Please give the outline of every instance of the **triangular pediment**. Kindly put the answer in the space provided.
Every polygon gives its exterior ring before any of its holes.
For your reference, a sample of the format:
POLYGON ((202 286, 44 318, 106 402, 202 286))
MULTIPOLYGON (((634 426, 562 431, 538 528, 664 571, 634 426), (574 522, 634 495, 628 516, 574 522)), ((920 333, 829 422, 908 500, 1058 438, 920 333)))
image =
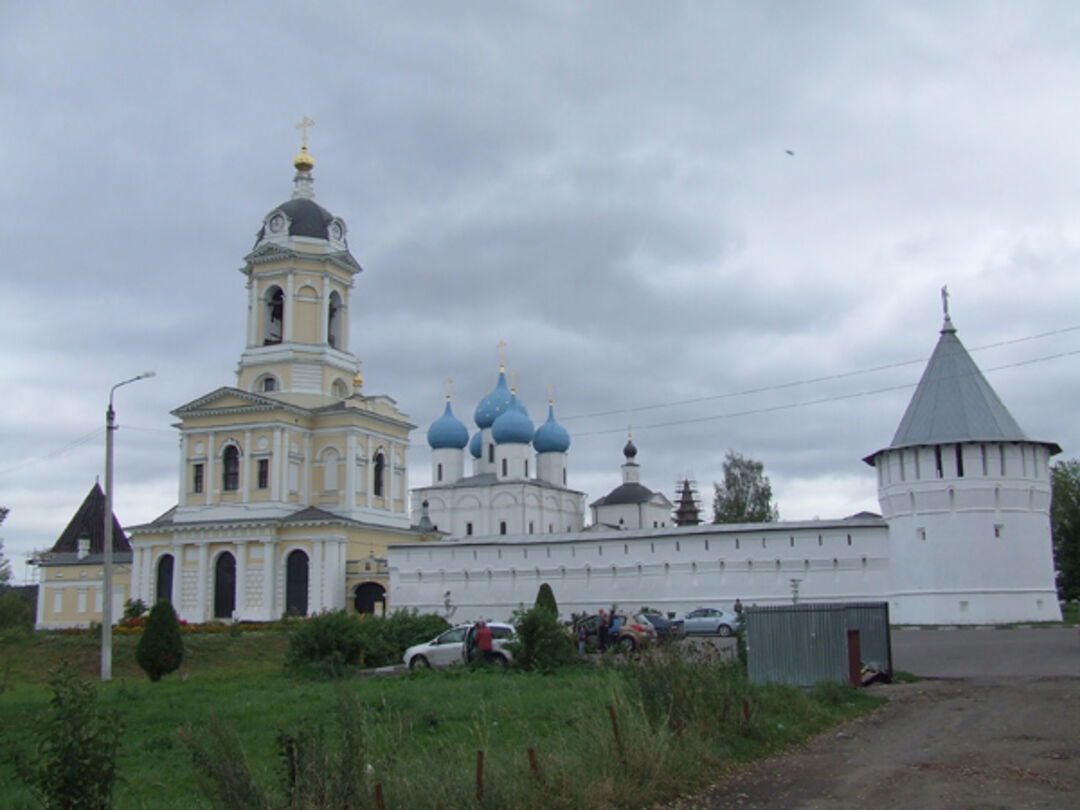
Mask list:
POLYGON ((260 394, 232 387, 222 387, 172 411, 173 415, 181 418, 189 416, 204 415, 208 413, 239 412, 258 410, 262 411, 269 410, 284 409, 292 411, 306 412, 306 410, 260 394))

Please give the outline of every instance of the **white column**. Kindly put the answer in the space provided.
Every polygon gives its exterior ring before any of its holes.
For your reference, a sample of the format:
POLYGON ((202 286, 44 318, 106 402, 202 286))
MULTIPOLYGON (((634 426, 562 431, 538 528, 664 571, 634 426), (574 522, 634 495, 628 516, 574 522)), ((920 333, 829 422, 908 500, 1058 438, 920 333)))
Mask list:
POLYGON ((179 448, 179 462, 178 505, 182 506, 186 506, 186 490, 189 479, 188 466, 188 443, 186 434, 181 433, 178 440, 179 448))
POLYGON ((325 558, 324 569, 325 573, 324 606, 334 611, 343 607, 343 603, 339 596, 339 592, 344 579, 343 572, 340 567, 341 553, 341 539, 335 538, 327 541, 324 551, 325 558))
POLYGON ((234 615, 237 619, 247 619, 247 589, 246 585, 247 577, 247 541, 239 540, 236 544, 236 599, 234 615))
POLYGON ((197 595, 197 600, 193 615, 196 622, 205 622, 208 616, 207 603, 208 581, 209 577, 208 566, 208 547, 205 542, 198 545, 198 574, 196 591, 197 595))
POLYGON ((248 314, 247 345, 249 348, 257 345, 257 324, 259 313, 257 290, 257 284, 250 277, 247 285, 249 293, 249 310, 248 314))
POLYGON ((301 480, 299 484, 301 503, 308 506, 311 502, 311 475, 312 453, 312 437, 309 432, 305 432, 303 445, 304 457, 301 466, 301 480))
POLYGON ((337 607, 342 609, 346 608, 347 590, 346 576, 347 572, 347 539, 343 539, 337 544, 338 556, 338 571, 335 581, 335 588, 337 589, 338 599, 337 607))
POLYGON ((207 448, 206 459, 206 473, 204 479, 205 503, 208 506, 212 504, 212 498, 215 482, 215 442, 216 436, 213 431, 206 432, 206 444, 207 448))
POLYGON ((288 271, 286 283, 285 300, 286 310, 283 314, 284 324, 284 329, 283 340, 286 342, 291 342, 293 338, 293 322, 295 318, 296 307, 294 297, 294 272, 288 271))
POLYGON ((175 542, 171 549, 173 560, 172 603, 179 617, 184 617, 185 606, 183 602, 183 589, 184 549, 182 545, 175 542))
POLYGON ((244 445, 241 457, 242 471, 241 494, 241 502, 245 504, 249 502, 249 498, 251 487, 251 468, 253 460, 251 452, 252 448, 251 435, 250 429, 244 430, 244 445))
POLYGON ((356 435, 350 431, 346 438, 345 496, 345 514, 352 514, 356 507, 356 435))
POLYGON ((280 491, 282 500, 287 501, 290 495, 289 480, 289 473, 291 452, 289 431, 285 428, 281 428, 281 449, 282 447, 280 470, 281 476, 280 491))
POLYGON ((310 570, 309 597, 309 614, 321 611, 326 607, 324 595, 324 581, 325 577, 324 562, 324 551, 325 541, 316 539, 312 544, 312 558, 310 570))
MULTIPOLYGON (((329 325, 328 318, 330 288, 328 276, 324 275, 322 281, 322 295, 320 303, 321 310, 320 319, 320 337, 318 342, 323 343, 328 341, 328 329, 329 325)), ((340 319, 345 313, 339 313, 339 323, 340 319)), ((338 346, 339 349, 344 349, 344 346, 338 346)))
POLYGON ((276 545, 268 538, 264 543, 263 577, 264 581, 264 595, 263 603, 265 620, 272 621, 277 618, 276 603, 276 556, 277 552, 276 545))

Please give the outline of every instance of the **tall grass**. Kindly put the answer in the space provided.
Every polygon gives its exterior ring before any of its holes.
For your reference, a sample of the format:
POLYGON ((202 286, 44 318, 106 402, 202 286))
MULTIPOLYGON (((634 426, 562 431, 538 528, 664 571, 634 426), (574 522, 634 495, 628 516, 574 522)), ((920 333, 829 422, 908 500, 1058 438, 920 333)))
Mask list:
MULTIPOLYGON (((288 803, 326 796, 351 796, 352 807, 374 807, 374 790, 380 785, 388 808, 524 807, 528 808, 642 807, 715 783, 728 765, 778 749, 874 704, 872 697, 842 689, 820 697, 797 690, 755 687, 735 668, 710 659, 688 660, 664 653, 629 664, 569 667, 547 675, 490 669, 411 673, 397 678, 353 679, 338 683, 293 681, 280 674, 284 644, 260 666, 249 660, 229 676, 229 648, 245 654, 244 638, 213 637, 220 648, 204 650, 201 660, 217 659, 219 666, 192 670, 186 682, 170 676, 157 685, 138 677, 110 683, 102 691, 102 701, 118 710, 127 729, 120 754, 117 808, 192 808, 218 806, 317 807, 288 803), (208 759, 244 763, 233 776, 247 792, 210 803, 217 777, 207 770, 208 759), (477 803, 477 751, 483 751, 483 799, 477 803), (320 782, 315 775, 334 773, 349 783, 320 782), (286 741, 293 740, 293 765, 289 766, 286 741), (221 745, 232 754, 211 756, 221 745)), ((15 742, 28 733, 48 698, 44 687, 18 679, 0 698, 0 734, 15 742)), ((0 764, 0 807, 30 806, 5 765, 0 764)))

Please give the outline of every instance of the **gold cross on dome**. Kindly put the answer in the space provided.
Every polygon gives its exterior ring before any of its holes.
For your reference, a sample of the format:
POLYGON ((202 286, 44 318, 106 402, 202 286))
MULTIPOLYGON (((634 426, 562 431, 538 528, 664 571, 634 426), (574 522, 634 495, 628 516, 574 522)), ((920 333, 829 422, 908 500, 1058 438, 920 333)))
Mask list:
POLYGON ((505 371, 505 355, 506 341, 501 340, 497 343, 497 347, 499 356, 499 361, 500 371, 505 371))
POLYGON ((548 384, 547 389, 549 400, 549 404, 553 404, 554 394, 554 384, 548 384))
POLYGON ((516 372, 511 370, 510 374, 511 392, 516 394, 516 372))
POLYGON ((315 125, 315 122, 304 114, 300 123, 296 124, 296 128, 302 132, 302 146, 307 147, 307 142, 308 134, 307 130, 315 125))
POLYGON ((453 381, 451 378, 447 377, 444 381, 446 388, 446 398, 449 402, 451 398, 451 393, 453 381))

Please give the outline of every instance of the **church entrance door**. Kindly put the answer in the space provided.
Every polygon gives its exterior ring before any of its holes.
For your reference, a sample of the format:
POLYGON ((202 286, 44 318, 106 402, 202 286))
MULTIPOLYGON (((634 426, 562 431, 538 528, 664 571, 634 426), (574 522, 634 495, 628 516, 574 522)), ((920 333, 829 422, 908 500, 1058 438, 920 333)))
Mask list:
POLYGON ((298 549, 290 553, 287 558, 286 569, 286 613, 290 616, 302 616, 307 615, 308 609, 309 580, 309 562, 307 554, 303 551, 298 549))
POLYGON ((380 607, 380 614, 385 616, 385 588, 378 583, 368 582, 360 585, 356 588, 355 608, 358 613, 365 614, 372 614, 376 612, 376 605, 380 607))
POLYGON ((162 601, 172 602, 172 593, 174 562, 174 557, 170 554, 165 554, 159 559, 157 573, 155 597, 155 602, 162 601))
POLYGON ((215 565, 214 600, 214 618, 232 618, 236 602, 236 565, 235 558, 230 552, 224 552, 218 558, 215 565))

